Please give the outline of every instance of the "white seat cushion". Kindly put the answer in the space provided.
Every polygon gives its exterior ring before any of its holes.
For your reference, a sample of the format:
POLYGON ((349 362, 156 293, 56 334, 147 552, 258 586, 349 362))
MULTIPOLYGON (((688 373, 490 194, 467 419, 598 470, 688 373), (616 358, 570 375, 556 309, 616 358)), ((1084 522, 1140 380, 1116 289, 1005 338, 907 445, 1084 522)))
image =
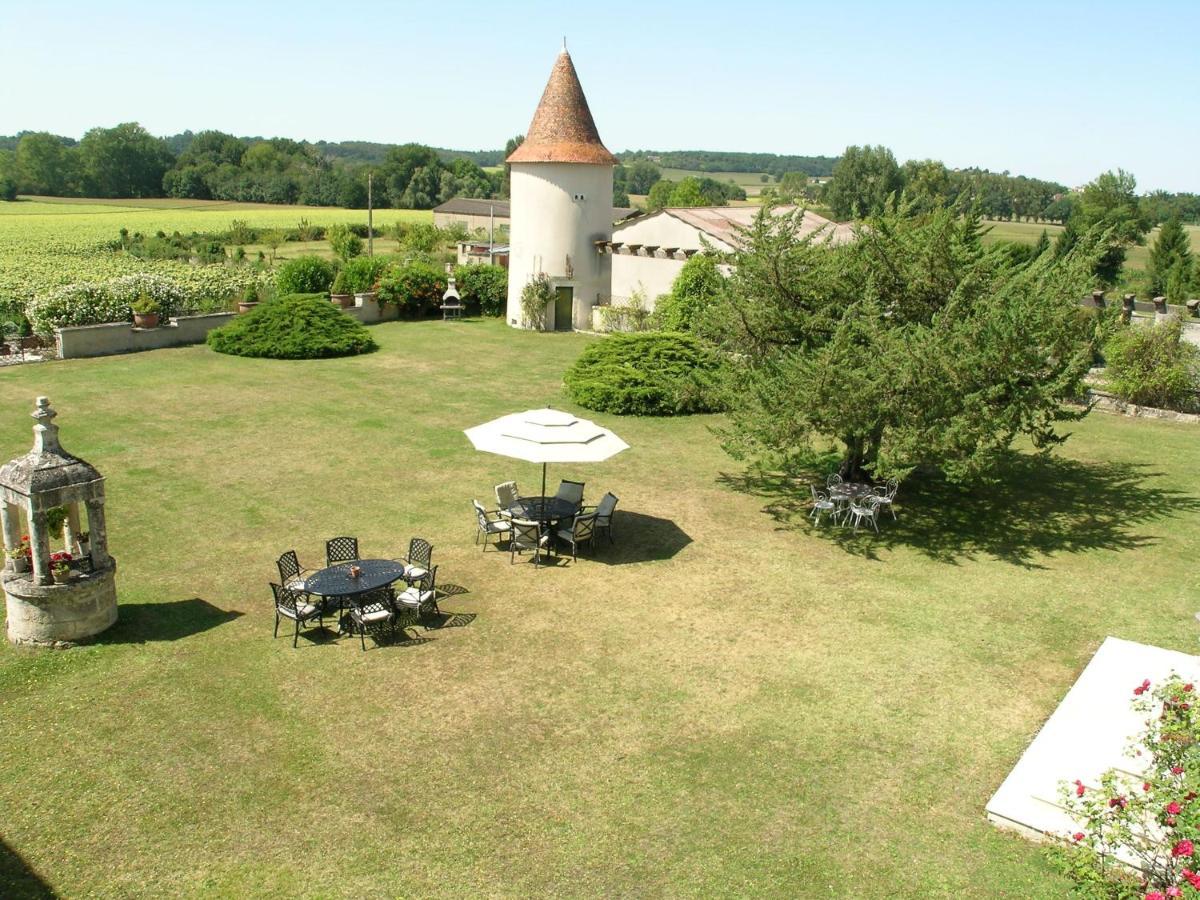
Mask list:
POLYGON ((407 578, 416 579, 421 578, 428 574, 428 570, 422 567, 416 566, 406 566, 405 571, 405 577, 407 578))
POLYGON ((376 609, 357 613, 357 617, 362 621, 369 623, 386 620, 391 617, 392 613, 388 610, 384 609, 376 609))
POLYGON ((294 619, 299 618, 303 619, 315 614, 318 608, 315 605, 307 603, 298 603, 295 611, 284 608, 277 609, 281 615, 294 619))
POLYGON ((505 521, 492 521, 487 523, 487 528, 490 533, 495 533, 511 531, 511 522, 505 521))
POLYGON ((407 607, 417 608, 433 600, 435 596, 435 592, 430 590, 420 591, 415 587, 411 587, 397 595, 396 602, 407 607))

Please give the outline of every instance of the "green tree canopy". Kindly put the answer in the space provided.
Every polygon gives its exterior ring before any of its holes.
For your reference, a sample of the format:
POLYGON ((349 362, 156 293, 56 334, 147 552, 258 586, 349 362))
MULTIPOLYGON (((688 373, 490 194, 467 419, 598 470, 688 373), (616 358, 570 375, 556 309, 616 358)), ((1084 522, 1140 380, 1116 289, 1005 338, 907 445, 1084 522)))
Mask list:
POLYGON ((58 196, 68 195, 78 188, 78 152, 65 144, 63 138, 43 132, 28 132, 20 138, 15 153, 16 178, 22 192, 30 194, 58 196))
POLYGON ((1167 290, 1172 287, 1178 295, 1181 290, 1185 292, 1193 276, 1193 259, 1189 238, 1178 217, 1172 217, 1164 224, 1150 249, 1148 270, 1152 292, 1157 295, 1167 295, 1169 300, 1176 303, 1187 298, 1180 296, 1171 296, 1167 290))
POLYGON ((89 195, 100 197, 150 197, 161 196, 163 192, 163 177, 174 161, 165 143, 151 135, 137 123, 124 123, 112 128, 95 128, 87 132, 78 146, 85 189, 89 195))
POLYGON ((1093 326, 1080 320, 1078 299, 1087 286, 1094 252, 1086 239, 1060 260, 1049 253, 1024 266, 981 245, 976 221, 947 208, 919 217, 900 212, 872 219, 852 243, 830 247, 819 236, 797 237, 796 214, 761 214, 745 235, 743 248, 728 258, 735 268, 705 333, 727 351, 735 373, 730 394, 734 411, 725 446, 732 452, 786 465, 808 452, 814 439, 836 440, 844 447, 843 471, 901 476, 920 464, 937 467, 954 481, 985 473, 1016 436, 1027 435, 1037 447, 1049 447, 1063 440, 1054 426, 1081 415, 1066 403, 1075 396, 1092 360, 1093 326))
POLYGON ((892 152, 886 146, 848 146, 833 171, 833 179, 826 188, 825 200, 837 218, 843 220, 880 214, 888 208, 894 208, 893 198, 903 189, 903 175, 892 152))
POLYGON ((1129 244, 1142 244, 1150 226, 1149 220, 1141 210, 1136 192, 1136 180, 1132 174, 1119 169, 1116 173, 1106 171, 1085 187, 1073 207, 1070 221, 1076 234, 1100 227, 1108 233, 1106 248, 1095 263, 1094 278, 1103 285, 1112 285, 1117 281, 1126 258, 1126 249, 1129 244))

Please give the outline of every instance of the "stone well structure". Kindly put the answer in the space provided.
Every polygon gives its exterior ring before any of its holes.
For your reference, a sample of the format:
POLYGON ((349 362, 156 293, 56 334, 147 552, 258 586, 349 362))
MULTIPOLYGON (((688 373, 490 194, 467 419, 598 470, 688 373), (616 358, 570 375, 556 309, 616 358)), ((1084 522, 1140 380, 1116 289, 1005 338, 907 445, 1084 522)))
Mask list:
POLYGON ((14 643, 52 646, 69 645, 100 633, 117 621, 115 561, 108 555, 104 511, 104 479, 93 466, 65 451, 60 445, 54 411, 45 396, 36 400, 33 449, 27 454, 0 467, 0 520, 6 552, 19 550, 27 533, 30 551, 28 556, 7 554, 2 578, 6 602, 8 640, 14 643), (72 554, 70 579, 56 584, 51 571, 51 536, 48 515, 59 506, 67 510, 62 533, 64 545, 72 554), (86 510, 87 531, 82 529, 81 504, 86 510), (23 530, 22 515, 29 530, 23 530))

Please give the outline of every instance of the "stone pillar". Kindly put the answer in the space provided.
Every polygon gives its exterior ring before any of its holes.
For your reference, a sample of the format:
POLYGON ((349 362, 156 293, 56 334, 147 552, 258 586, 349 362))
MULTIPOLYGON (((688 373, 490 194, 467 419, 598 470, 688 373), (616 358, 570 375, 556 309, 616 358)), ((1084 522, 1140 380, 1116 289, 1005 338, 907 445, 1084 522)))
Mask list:
POLYGON ((1135 309, 1135 294, 1128 293, 1123 296, 1122 303, 1122 308, 1121 319, 1124 324, 1129 324, 1135 309))
POLYGON ((1157 296, 1152 299, 1155 309, 1155 319, 1156 323, 1160 323, 1166 319, 1169 313, 1166 296, 1157 296))
MULTIPOLYGON (((19 509, 13 504, 4 501, 0 506, 0 527, 2 525, 4 546, 6 550, 16 549, 20 545, 21 531, 19 509)), ((12 560, 6 560, 6 566, 10 571, 15 570, 12 560)))
POLYGON ((90 554, 94 570, 108 566, 108 556, 106 534, 105 518, 102 499, 86 500, 89 528, 90 554))
POLYGON ((49 563, 50 550, 47 515, 45 510, 37 510, 30 515, 30 535, 34 581, 38 584, 47 585, 52 583, 52 577, 50 572, 49 563))
POLYGON ((1096 290, 1092 292, 1092 300, 1095 308, 1102 310, 1106 307, 1105 295, 1105 291, 1101 290, 1096 290))
POLYGON ((1200 317, 1200 299, 1188 299, 1185 305, 1187 310, 1192 317, 1200 317))

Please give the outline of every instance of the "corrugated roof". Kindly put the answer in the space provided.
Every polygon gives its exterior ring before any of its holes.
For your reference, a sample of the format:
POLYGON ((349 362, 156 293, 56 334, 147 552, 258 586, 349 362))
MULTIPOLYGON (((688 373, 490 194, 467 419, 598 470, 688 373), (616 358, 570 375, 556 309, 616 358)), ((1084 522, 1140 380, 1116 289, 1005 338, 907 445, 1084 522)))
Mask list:
POLYGON ((510 163, 553 162, 615 166, 618 161, 604 146, 600 138, 570 56, 564 47, 554 65, 550 77, 523 142, 506 160, 510 163))
MULTIPOLYGON (((739 231, 749 227, 760 210, 758 206, 697 207, 664 208, 658 214, 671 216, 732 247, 737 247, 740 241, 739 231)), ((834 222, 805 209, 798 231, 798 236, 805 236, 821 229, 832 235, 832 243, 843 243, 853 239, 853 226, 834 222)), ((781 206, 774 209, 776 215, 796 211, 797 206, 781 206)), ((614 239, 622 227, 634 227, 645 218, 620 226, 614 232, 614 239)))

